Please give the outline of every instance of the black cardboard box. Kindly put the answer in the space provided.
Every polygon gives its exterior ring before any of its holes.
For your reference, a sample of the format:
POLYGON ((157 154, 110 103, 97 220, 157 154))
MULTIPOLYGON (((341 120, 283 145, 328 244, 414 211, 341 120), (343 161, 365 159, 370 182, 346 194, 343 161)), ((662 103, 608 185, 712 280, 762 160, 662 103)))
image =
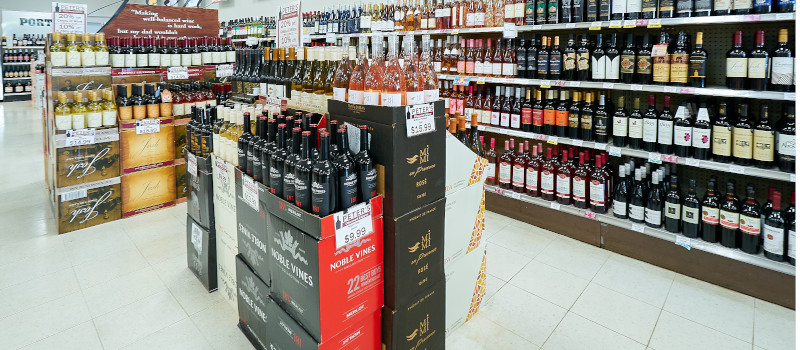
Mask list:
POLYGON ((239 321, 238 325, 244 334, 257 349, 269 349, 267 338, 267 325, 270 320, 268 315, 269 305, 273 302, 269 296, 269 289, 266 283, 258 277, 246 262, 242 259, 240 255, 236 256, 236 271, 237 299, 239 315, 239 321))
POLYGON ((253 269, 260 278, 270 285, 271 281, 269 263, 271 259, 268 246, 268 224, 265 200, 268 193, 267 188, 240 171, 236 168, 235 173, 236 197, 237 241, 240 255, 253 269), (249 199, 245 198, 245 183, 252 188, 250 193, 255 193, 249 199))
POLYGON ((380 337, 380 311, 375 311, 363 316, 360 321, 337 334, 332 339, 321 343, 316 340, 293 318, 282 309, 274 300, 268 307, 268 316, 270 321, 267 326, 268 331, 267 336, 271 350, 368 350, 379 349, 380 337))
POLYGON ((382 350, 434 350, 445 349, 445 282, 444 278, 436 283, 428 290, 416 298, 412 302, 394 310, 385 306, 382 311, 382 350))
POLYGON ((349 123, 348 129, 349 139, 351 149, 359 149, 358 125, 367 125, 370 135, 370 140, 380 140, 375 142, 370 142, 370 152, 378 172, 378 192, 385 196, 385 213, 387 218, 399 217, 423 205, 431 203, 444 197, 445 189, 445 160, 446 156, 445 135, 444 101, 439 101, 432 104, 433 108, 435 131, 417 136, 407 137, 406 120, 412 106, 393 107, 357 105, 329 99, 328 106, 331 120, 338 120, 340 124, 349 123))
POLYGON ((388 307, 395 308, 399 305, 404 305, 445 276, 443 259, 444 255, 445 207, 446 197, 440 200, 417 209, 399 218, 388 220, 384 236, 385 248, 384 252, 386 268, 385 293, 385 302, 388 307))
POLYGON ((213 226, 206 229, 187 215, 187 262, 190 269, 206 288, 209 292, 217 290, 217 272, 216 249, 216 237, 213 226))
POLYGON ((187 151, 186 155, 187 163, 187 168, 186 175, 188 188, 187 199, 187 211, 192 218, 204 227, 208 228, 214 226, 213 187, 213 176, 212 160, 211 156, 204 158, 196 156, 187 151), (196 175, 192 175, 188 169, 192 161, 196 162, 196 175))

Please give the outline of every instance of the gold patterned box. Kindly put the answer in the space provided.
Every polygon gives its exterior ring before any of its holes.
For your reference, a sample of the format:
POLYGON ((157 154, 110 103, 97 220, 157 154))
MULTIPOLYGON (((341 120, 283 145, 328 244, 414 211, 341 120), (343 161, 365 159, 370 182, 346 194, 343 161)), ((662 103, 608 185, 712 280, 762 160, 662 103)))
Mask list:
POLYGON ((66 134, 59 134, 55 136, 56 146, 56 184, 58 188, 96 181, 120 176, 120 163, 119 134, 117 128, 99 129, 95 131, 94 144, 66 147, 66 134))
POLYGON ((120 123, 120 156, 122 173, 127 174, 151 168, 167 165, 172 165, 175 159, 174 140, 174 129, 172 117, 163 117, 158 119, 160 120, 160 126, 158 132, 148 133, 137 133, 136 121, 132 120, 120 123))
POLYGON ((183 118, 181 119, 174 119, 173 126, 174 124, 174 140, 175 138, 174 147, 175 152, 174 159, 185 159, 185 146, 187 146, 187 137, 186 126, 191 120, 191 118, 183 118))
POLYGON ((131 173, 123 175, 121 180, 122 188, 122 217, 128 217, 167 207, 171 207, 175 204, 176 196, 175 166, 171 164, 163 166, 131 173))
POLYGON ((185 159, 176 160, 175 170, 176 192, 176 203, 182 203, 187 201, 187 196, 189 187, 186 178, 186 166, 185 159))
POLYGON ((57 230, 59 234, 73 231, 120 219, 122 215, 121 206, 121 194, 120 177, 113 178, 56 189, 56 206, 57 230))

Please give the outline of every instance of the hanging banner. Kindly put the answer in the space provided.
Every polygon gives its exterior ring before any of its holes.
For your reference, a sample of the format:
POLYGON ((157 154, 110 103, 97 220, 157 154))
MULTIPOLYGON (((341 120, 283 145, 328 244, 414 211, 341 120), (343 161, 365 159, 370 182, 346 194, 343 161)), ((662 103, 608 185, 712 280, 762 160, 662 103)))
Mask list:
POLYGON ((56 2, 52 2, 53 32, 70 33, 76 33, 80 34, 86 32, 86 18, 88 9, 86 4, 76 4, 56 2))
POLYGON ((301 46, 300 38, 301 28, 301 2, 298 0, 290 3, 286 6, 281 6, 279 13, 279 17, 277 25, 278 29, 277 39, 279 48, 297 47, 301 46))
POLYGON ((105 25, 100 31, 105 33, 107 37, 119 37, 123 38, 156 36, 161 37, 201 37, 205 36, 214 37, 218 36, 218 11, 206 9, 163 6, 155 6, 135 4, 127 4, 113 17, 105 25))

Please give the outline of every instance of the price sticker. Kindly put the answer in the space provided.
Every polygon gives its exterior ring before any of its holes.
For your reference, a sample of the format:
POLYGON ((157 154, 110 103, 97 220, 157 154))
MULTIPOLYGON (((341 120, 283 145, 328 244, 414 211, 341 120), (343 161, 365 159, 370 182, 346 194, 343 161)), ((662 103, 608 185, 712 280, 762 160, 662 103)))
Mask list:
POLYGON ((503 28, 503 38, 509 39, 513 39, 517 37, 517 29, 515 24, 513 23, 504 23, 503 28))
POLYGON ((579 87, 581 85, 580 82, 581 81, 570 81, 569 84, 570 87, 579 87))
POLYGON ((796 182, 796 175, 794 174, 790 174, 789 177, 789 181, 792 182, 796 182))
POLYGON ((137 119, 135 129, 137 135, 143 134, 147 134, 156 133, 160 132, 161 120, 157 119, 143 119, 138 121, 137 119))
POLYGON ((562 87, 566 85, 566 81, 560 80, 558 81, 556 81, 552 84, 557 86, 559 87, 562 87))
POLYGON ((306 34, 304 34, 303 33, 302 38, 303 43, 311 43, 311 39, 310 35, 306 34))
POLYGON ((559 210, 561 209, 561 205, 559 203, 555 202, 551 202, 550 204, 550 208, 555 210, 559 210))
POLYGON ((648 152, 648 161, 652 163, 658 164, 662 164, 662 156, 660 153, 654 152, 648 152))
POLYGON ((745 169, 743 166, 735 165, 730 165, 729 168, 729 172, 739 174, 745 174, 745 169))
POLYGON ((87 128, 85 129, 71 129, 66 131, 66 141, 65 146, 68 147, 88 145, 94 144, 95 142, 96 128, 87 128))
POLYGON ((337 249, 359 241, 363 238, 373 233, 371 206, 367 203, 362 203, 353 206, 344 211, 340 212, 334 214, 334 221, 336 224, 335 237, 337 249))
POLYGON ((647 28, 661 28, 661 19, 649 19, 647 23, 647 28))
POLYGON ((167 80, 184 80, 189 79, 188 70, 187 66, 171 66, 167 68, 167 80))
POLYGON ((485 84, 485 78, 478 78, 476 82, 476 84, 485 84))
POLYGON ((550 88, 551 86, 551 81, 549 80, 542 80, 540 84, 540 87, 543 88, 550 88))
POLYGON ((336 37, 334 33, 330 32, 328 32, 325 37, 326 43, 332 43, 330 44, 336 43, 336 37))
POLYGON ((597 219, 597 213, 593 212, 589 210, 585 210, 587 211, 584 211, 584 218, 595 220, 597 219))
POLYGON ((452 30, 451 34, 453 35, 457 35, 459 34, 459 30, 457 29, 453 29, 455 30, 452 30))
POLYGON ((547 139, 547 135, 540 134, 536 134, 536 139, 540 141, 546 141, 547 139))
POLYGON ((623 28, 635 28, 636 26, 636 20, 627 20, 623 21, 623 28))
POLYGON ((575 23, 566 23, 565 26, 567 28, 575 28, 576 24, 575 26, 575 23))
POLYGON ((495 193, 501 195, 505 194, 504 193, 504 189, 497 187, 495 187, 494 190, 495 193))
POLYGON ((689 166, 699 167, 700 163, 698 159, 690 158, 686 158, 686 165, 689 166))
POLYGON ((687 250, 691 250, 691 248, 692 242, 690 238, 679 234, 676 234, 675 244, 683 247, 687 249, 687 250))
POLYGON ((257 212, 260 212, 259 206, 258 193, 258 189, 253 179, 243 174, 242 179, 242 195, 244 202, 248 204, 251 208, 257 212))
POLYGON ((478 130, 481 131, 485 131, 486 129, 487 128, 483 125, 478 125, 478 130))
POLYGON ((666 86, 668 87, 664 87, 664 93, 676 93, 677 91, 677 87, 671 86, 666 86))
POLYGON ((603 89, 613 89, 614 87, 614 83, 603 83, 603 89))
POLYGON ((191 242, 198 253, 202 252, 202 240, 203 234, 202 236, 202 231, 198 225, 196 223, 192 222, 191 235, 191 242))
POLYGON ((666 162, 673 163, 677 163, 678 161, 678 156, 674 155, 663 155, 663 161, 666 162))
POLYGON ((535 30, 540 30, 542 29, 542 25, 534 25, 530 27, 532 28, 530 29, 535 30))
POLYGON ((583 140, 572 140, 572 144, 575 146, 580 147, 582 147, 584 142, 583 140))
POLYGON ((761 19, 761 15, 759 14, 750 14, 744 16, 744 21, 751 21, 749 22, 760 21, 761 19))
POLYGON ((640 224, 633 223, 632 225, 631 223, 631 230, 641 233, 644 233, 645 227, 644 225, 640 224))
POLYGON ((784 93, 784 100, 788 100, 793 101, 796 99, 796 93, 784 93))
POLYGON ((216 66, 216 77, 219 78, 228 77, 232 76, 233 72, 233 64, 221 64, 216 66))
POLYGON ((680 94, 684 94, 693 95, 695 94, 695 89, 690 87, 681 87, 680 90, 680 94))
POLYGON ((594 146, 595 149, 600 150, 606 150, 606 149, 608 145, 607 143, 595 143, 594 146))
POLYGON ((454 79, 454 85, 468 86, 471 77, 469 76, 456 76, 454 79))
POLYGON ((778 20, 789 20, 794 19, 795 15, 794 11, 789 13, 780 13, 775 15, 775 19, 778 20))
POLYGON ((668 45, 666 44, 658 44, 653 46, 651 50, 651 57, 667 57, 668 53, 668 45))
POLYGON ((521 199, 521 194, 517 192, 511 192, 508 196, 514 199, 518 199, 517 200, 521 199))
POLYGON ((412 137, 433 132, 435 131, 434 114, 434 108, 432 104, 421 104, 419 105, 407 106, 406 121, 406 125, 407 137, 412 137))
POLYGON ((620 20, 613 20, 609 22, 609 28, 620 28, 623 26, 623 22, 620 20))
POLYGON ((245 39, 245 45, 250 46, 254 46, 258 44, 258 38, 256 37, 250 36, 245 39))
POLYGON ((619 147, 614 146, 610 146, 608 151, 609 155, 619 157, 621 156, 621 148, 619 147))
POLYGON ((646 26, 648 24, 648 20, 646 19, 638 19, 640 20, 636 20, 636 26, 646 26))
POLYGON ((643 88, 643 86, 638 84, 632 84, 630 87, 631 90, 634 91, 641 91, 643 88))
POLYGON ((557 145, 558 143, 558 137, 554 136, 548 136, 547 138, 547 142, 548 144, 557 145))
POLYGON ((189 152, 185 152, 187 153, 187 172, 194 177, 197 177, 197 160, 195 155, 189 152))
POLYGON ((602 25, 602 22, 596 21, 590 24, 589 30, 600 30, 602 25))

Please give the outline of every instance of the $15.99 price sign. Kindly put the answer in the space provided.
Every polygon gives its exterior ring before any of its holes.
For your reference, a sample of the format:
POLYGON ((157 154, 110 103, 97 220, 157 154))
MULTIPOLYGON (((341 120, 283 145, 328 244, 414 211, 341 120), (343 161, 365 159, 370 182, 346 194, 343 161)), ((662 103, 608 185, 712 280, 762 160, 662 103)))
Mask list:
POLYGON ((143 119, 141 120, 137 120, 135 130, 137 135, 144 134, 156 133, 160 132, 161 120, 157 119, 143 119))
POLYGON ((69 147, 95 144, 95 128, 88 128, 86 129, 71 129, 66 131, 66 139, 65 146, 69 147))
POLYGON ((406 121, 407 137, 411 137, 433 132, 435 131, 434 108, 433 104, 419 104, 421 105, 406 106, 406 121))
POLYGON ((336 249, 337 249, 357 241, 373 232, 371 206, 367 203, 363 203, 350 207, 345 211, 339 212, 334 214, 336 249))

